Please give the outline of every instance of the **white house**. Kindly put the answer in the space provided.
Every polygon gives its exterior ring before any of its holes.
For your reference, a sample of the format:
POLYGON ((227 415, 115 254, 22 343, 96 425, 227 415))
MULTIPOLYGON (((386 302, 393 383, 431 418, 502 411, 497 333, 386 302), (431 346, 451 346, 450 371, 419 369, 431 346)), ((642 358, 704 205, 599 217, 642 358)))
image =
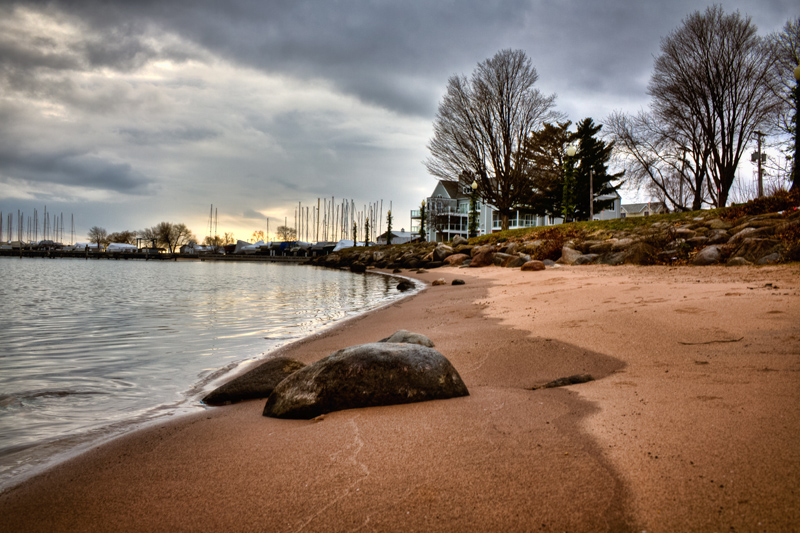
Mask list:
MULTIPOLYGON (((472 190, 456 182, 439 180, 431 196, 425 200, 426 222, 426 241, 448 241, 457 235, 469 238, 469 218, 472 190)), ((541 216, 525 210, 517 210, 510 215, 509 229, 516 229, 530 227, 549 226, 563 223, 563 218, 556 216, 541 216)), ((478 199, 476 203, 478 218, 478 235, 501 231, 501 220, 499 212, 491 205, 483 203, 478 199)), ((621 197, 615 190, 613 194, 597 197, 597 200, 614 199, 613 206, 594 214, 594 220, 607 220, 621 217, 621 197)), ((421 210, 411 210, 412 223, 411 234, 419 235, 421 216, 421 210)))
POLYGON ((636 203, 632 204, 625 204, 621 205, 621 209, 620 218, 640 217, 658 214, 668 213, 669 211, 665 203, 660 201, 658 202, 636 203))
MULTIPOLYGON (((406 232, 403 228, 399 231, 392 230, 392 244, 401 244, 409 242, 418 236, 418 233, 406 232)), ((376 238, 376 243, 379 245, 383 245, 387 244, 387 241, 389 232, 387 231, 382 234, 376 238)))

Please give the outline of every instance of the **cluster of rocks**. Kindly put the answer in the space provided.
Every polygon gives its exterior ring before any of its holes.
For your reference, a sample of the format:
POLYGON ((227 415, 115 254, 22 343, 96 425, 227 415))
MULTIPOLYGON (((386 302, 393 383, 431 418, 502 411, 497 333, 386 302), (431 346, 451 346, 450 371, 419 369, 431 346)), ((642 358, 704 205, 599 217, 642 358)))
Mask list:
POLYGON ((355 408, 416 402, 467 396, 469 392, 456 370, 444 356, 433 348, 433 342, 423 335, 401 330, 390 336, 377 342, 344 348, 308 366, 301 362, 283 357, 272 359, 213 391, 202 400, 209 405, 223 405, 250 399, 267 398, 263 416, 280 418, 309 419, 334 411, 355 408))
POLYGON ((566 235, 560 231, 531 232, 517 240, 485 244, 474 244, 458 236, 450 243, 433 243, 353 249, 317 258, 314 262, 319 265, 362 272, 371 267, 387 269, 431 269, 444 266, 479 267, 494 265, 525 270, 540 270, 556 264, 578 265, 595 264, 615 265, 626 264, 650 265, 657 264, 685 264, 706 265, 723 263, 729 265, 769 264, 799 259, 800 251, 796 241, 800 231, 800 210, 783 213, 773 213, 742 217, 736 220, 726 220, 712 214, 693 218, 640 224, 624 230, 602 229, 593 230, 573 228, 566 235))
POLYGON ((678 262, 697 265, 723 264, 732 265, 761 265, 779 263, 792 259, 797 252, 785 237, 800 230, 800 211, 789 214, 774 213, 747 217, 734 221, 712 218, 698 217, 678 223, 660 222, 640 228, 635 232, 627 232, 600 239, 589 238, 578 243, 567 243, 558 262, 566 264, 605 264, 614 265, 626 263, 639 264, 670 264, 678 262))

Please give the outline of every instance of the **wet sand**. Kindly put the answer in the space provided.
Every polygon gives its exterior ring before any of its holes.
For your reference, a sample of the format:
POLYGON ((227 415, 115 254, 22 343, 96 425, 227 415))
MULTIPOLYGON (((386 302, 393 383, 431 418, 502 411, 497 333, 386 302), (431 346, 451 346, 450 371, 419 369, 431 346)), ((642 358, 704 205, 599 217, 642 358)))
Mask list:
POLYGON ((425 334, 453 364, 471 391, 469 397, 423 403, 341 411, 314 422, 262 418, 263 400, 210 409, 134 432, 82 454, 0 495, 1 529, 11 531, 661 531, 794 531, 800 519, 800 266, 760 268, 567 267, 532 273, 505 269, 440 269, 413 276, 426 282, 442 277, 449 282, 278 351, 309 363, 345 346, 374 341, 403 328, 425 334), (550 380, 579 373, 590 373, 596 381, 561 388, 529 390, 550 380), (448 285, 456 277, 467 281, 463 286, 448 285))

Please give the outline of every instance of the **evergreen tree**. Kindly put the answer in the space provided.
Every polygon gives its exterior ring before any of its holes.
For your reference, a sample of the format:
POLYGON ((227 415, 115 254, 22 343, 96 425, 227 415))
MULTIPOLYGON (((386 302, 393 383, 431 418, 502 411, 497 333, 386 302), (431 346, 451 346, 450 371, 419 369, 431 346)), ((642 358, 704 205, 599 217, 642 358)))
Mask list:
POLYGON ((575 137, 577 152, 575 156, 575 166, 573 170, 575 208, 572 218, 576 220, 588 220, 590 211, 590 199, 594 197, 594 213, 598 213, 602 210, 613 206, 614 199, 597 200, 598 196, 613 194, 620 186, 624 171, 614 174, 607 174, 607 164, 611 157, 614 143, 607 143, 595 137, 603 127, 595 124, 591 118, 587 118, 578 123, 578 127, 575 137), (590 172, 591 170, 592 192, 590 196, 590 172), (614 185, 611 181, 620 182, 614 185))
POLYGON ((590 169, 592 173, 592 187, 594 195, 594 213, 613 206, 613 200, 597 200, 598 196, 612 194, 621 184, 614 185, 610 182, 620 180, 624 173, 608 174, 607 165, 612 153, 613 144, 595 138, 603 126, 595 125, 590 117, 578 123, 578 132, 568 132, 570 122, 548 124, 528 137, 522 155, 526 162, 531 188, 527 205, 539 216, 562 216, 566 221, 588 219, 590 210, 590 169), (575 155, 570 157, 565 153, 569 144, 574 144, 577 150, 575 155))
POLYGON ((390 245, 392 244, 392 219, 393 219, 391 210, 389 210, 387 214, 387 244, 390 245))
POLYGON ((571 121, 560 123, 547 123, 539 130, 531 134, 526 141, 523 151, 522 156, 526 162, 526 170, 531 188, 526 203, 538 216, 562 216, 563 211, 564 187, 567 176, 566 169, 567 162, 566 149, 568 145, 575 141, 575 134, 568 131, 571 121))

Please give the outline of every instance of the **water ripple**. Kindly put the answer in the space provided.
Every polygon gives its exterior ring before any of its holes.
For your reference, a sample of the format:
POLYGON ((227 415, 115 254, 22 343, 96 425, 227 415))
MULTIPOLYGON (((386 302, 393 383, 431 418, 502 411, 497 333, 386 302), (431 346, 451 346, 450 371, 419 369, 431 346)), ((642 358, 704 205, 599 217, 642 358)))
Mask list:
POLYGON ((196 400, 205 385, 212 379, 283 344, 302 337, 343 318, 366 311, 389 299, 403 297, 390 278, 303 266, 262 263, 97 261, 0 258, 0 347, 0 486, 16 475, 38 445, 52 453, 52 441, 81 434, 91 435, 110 424, 123 428, 126 421, 165 414, 185 405, 199 406, 196 400), (25 450, 24 461, 16 456, 18 450, 25 450))

